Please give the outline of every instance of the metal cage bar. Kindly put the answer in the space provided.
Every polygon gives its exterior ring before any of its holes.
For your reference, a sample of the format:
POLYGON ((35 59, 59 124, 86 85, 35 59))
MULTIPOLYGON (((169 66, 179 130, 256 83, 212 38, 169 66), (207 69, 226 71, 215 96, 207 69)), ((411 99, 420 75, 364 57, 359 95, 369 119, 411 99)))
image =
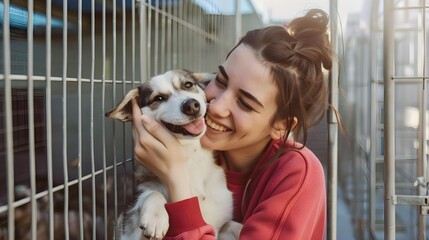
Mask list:
POLYGON ((52 114, 51 116, 52 108, 51 103, 52 93, 51 70, 51 48, 52 44, 51 37, 51 25, 52 11, 51 0, 46 0, 46 14, 47 18, 46 29, 46 84, 45 89, 46 99, 46 142, 47 164, 48 192, 49 214, 49 239, 54 240, 54 204, 53 193, 52 189, 53 187, 53 183, 52 154, 52 114))
POLYGON ((14 200, 14 170, 13 172, 14 166, 13 140, 12 109, 12 104, 11 100, 12 98, 11 94, 12 88, 12 80, 10 76, 11 71, 10 56, 11 53, 10 48, 9 11, 10 5, 9 0, 5 0, 4 3, 3 26, 3 33, 4 71, 5 75, 4 82, 4 103, 5 101, 4 109, 5 113, 4 118, 5 127, 6 153, 7 183, 7 193, 8 229, 7 234, 10 239, 14 239, 15 228, 14 219, 15 217, 13 204, 14 200))
MULTIPOLYGON (((106 19, 106 0, 102 0, 102 69, 101 67, 102 75, 102 89, 101 98, 102 102, 101 106, 102 112, 106 112, 106 52, 106 19)), ((102 162, 103 181, 103 186, 107 186, 107 163, 106 158, 107 160, 106 139, 106 120, 104 117, 102 120, 102 157, 103 161, 102 162)), ((107 240, 108 218, 108 210, 107 191, 107 187, 103 187, 103 217, 104 235, 105 233, 104 239, 107 240)))
POLYGON ((29 133, 29 155, 30 177, 30 187, 31 195, 30 193, 31 203, 31 233, 32 239, 36 239, 37 227, 37 202, 35 197, 36 191, 36 186, 35 159, 35 142, 34 119, 34 108, 32 99, 34 98, 34 92, 33 69, 33 29, 34 16, 33 12, 34 10, 33 1, 29 0, 28 5, 28 27, 27 31, 28 41, 28 70, 27 74, 28 78, 28 111, 29 133))
POLYGON ((395 120, 394 110, 394 83, 391 78, 394 74, 393 63, 393 46, 394 42, 393 25, 393 1, 389 1, 384 1, 384 24, 383 41, 384 49, 383 53, 384 59, 383 65, 384 69, 384 124, 385 128, 384 135, 385 133, 384 141, 385 155, 384 159, 385 163, 384 172, 385 176, 384 181, 385 190, 384 197, 384 235, 385 239, 390 240, 395 239, 395 205, 392 204, 392 198, 395 194, 395 125, 394 118, 395 120))
MULTIPOLYGON (((329 96, 329 103, 332 108, 328 110, 328 141, 329 139, 328 148, 328 195, 328 203, 327 201, 328 216, 327 233, 328 239, 333 240, 337 239, 337 199, 338 177, 338 117, 336 112, 338 108, 338 92, 339 70, 337 63, 334 62, 329 79, 329 87, 330 91, 329 96)), ((331 22, 330 26, 331 42, 332 49, 337 53, 339 49, 338 44, 338 34, 337 30, 339 27, 336 16, 338 3, 337 0, 330 0, 330 8, 331 22)))
MULTIPOLYGON (((65 0, 65 4, 63 6, 63 23, 64 21, 63 30, 63 60, 62 83, 62 99, 63 103, 62 105, 63 109, 62 113, 63 121, 62 130, 63 138, 62 136, 63 146, 63 155, 62 153, 63 161, 63 174, 64 194, 64 199, 69 199, 69 188, 70 187, 66 186, 69 181, 68 166, 67 161, 68 163, 67 148, 68 150, 67 143, 67 110, 66 112, 67 106, 67 70, 68 72, 67 65, 67 60, 68 52, 67 48, 68 44, 67 37, 68 31, 67 26, 68 28, 68 4, 67 0, 65 0)), ((68 201, 64 201, 64 225, 65 239, 68 240, 69 238, 69 203, 68 201)))
POLYGON ((129 164, 132 160, 132 138, 129 125, 114 123, 102 116, 126 91, 155 74, 174 68, 186 68, 197 71, 210 71, 221 61, 235 42, 233 25, 225 23, 234 21, 234 15, 225 15, 215 8, 215 1, 210 1, 211 13, 191 0, 121 1, 107 0, 51 1, 39 2, 31 0, 18 3, 20 10, 28 12, 25 35, 10 23, 10 1, 3 1, 2 55, 4 63, 3 70, 0 74, 0 86, 3 91, 2 126, 5 146, 3 150, 6 179, 5 190, 0 189, 0 215, 7 214, 7 220, 0 223, 0 238, 19 239, 22 230, 29 232, 32 239, 36 239, 42 228, 47 230, 45 237, 49 239, 67 239, 76 238, 110 239, 113 232, 112 225, 131 198, 135 188, 126 177, 130 174, 129 164), (25 159, 16 155, 14 142, 16 111, 15 89, 24 92, 26 103, 24 132, 28 145, 25 159), (20 42, 18 47, 25 46, 26 66, 25 71, 17 67, 13 60, 14 41, 20 42), (19 222, 15 224, 15 211, 28 210, 30 226, 25 230, 19 222), (29 194, 21 197, 16 194, 18 184, 26 184, 28 179, 29 194), (34 23, 36 15, 45 19, 46 23, 41 27, 34 23), (35 101, 40 95, 42 105, 35 101), (21 171, 20 166, 24 161, 26 166, 21 171))
POLYGON ((78 155, 77 159, 78 179, 78 204, 79 228, 79 233, 80 239, 84 239, 83 220, 83 210, 82 179, 82 157, 83 149, 82 142, 83 138, 82 125, 82 79, 81 81, 82 75, 82 65, 83 61, 82 50, 83 52, 82 33, 83 29, 82 22, 83 24, 82 15, 82 0, 78 0, 78 56, 77 91, 77 97, 78 95, 77 103, 78 111, 77 109, 78 121, 78 155))
MULTIPOLYGON (((90 105, 91 103, 90 110, 90 150, 91 170, 91 174, 93 177, 91 178, 92 206, 96 205, 96 193, 95 188, 96 190, 95 175, 95 151, 94 120, 94 91, 95 85, 94 87, 95 71, 95 0, 91 0, 91 57, 90 90, 90 105)), ((96 239, 96 229, 97 231, 96 221, 92 221, 92 239, 96 239)), ((92 207, 92 219, 97 219, 96 212, 96 208, 92 207)))
MULTIPOLYGON (((426 129, 426 102, 425 85, 426 79, 421 79, 420 103, 419 110, 420 114, 419 125, 419 135, 418 133, 419 150, 417 154, 417 171, 416 173, 418 178, 420 177, 424 179, 424 182, 427 182, 427 161, 426 157, 427 145, 425 137, 426 129)), ((422 28, 423 30, 419 39, 421 39, 421 52, 426 53, 426 21, 426 0, 423 0, 419 2, 422 12, 422 28)), ((418 226, 418 239, 422 240, 426 239, 426 216, 422 214, 417 216, 418 226)), ((417 194, 420 196, 427 196, 427 184, 422 185, 418 185, 417 194)), ((422 75, 425 76, 426 74, 426 69, 425 65, 426 61, 426 55, 422 53, 421 58, 422 68, 421 66, 422 75)))

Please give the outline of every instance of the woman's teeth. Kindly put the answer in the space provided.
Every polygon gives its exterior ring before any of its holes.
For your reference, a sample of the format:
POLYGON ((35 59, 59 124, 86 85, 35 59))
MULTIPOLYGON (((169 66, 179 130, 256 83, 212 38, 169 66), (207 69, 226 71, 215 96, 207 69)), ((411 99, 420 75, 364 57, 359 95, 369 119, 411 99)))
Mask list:
POLYGON ((228 130, 226 127, 219 125, 215 123, 208 118, 206 116, 206 123, 209 127, 221 132, 224 132, 228 130))

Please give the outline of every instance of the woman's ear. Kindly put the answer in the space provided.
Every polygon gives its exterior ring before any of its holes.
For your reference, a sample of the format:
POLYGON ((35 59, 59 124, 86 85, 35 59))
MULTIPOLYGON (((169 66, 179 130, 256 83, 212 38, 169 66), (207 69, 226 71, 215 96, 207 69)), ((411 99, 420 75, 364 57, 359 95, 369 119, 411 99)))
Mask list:
MULTIPOLYGON (((271 130, 271 138, 275 140, 282 139, 286 136, 285 135, 288 131, 289 130, 288 127, 290 125, 289 120, 277 120, 274 124, 271 130)), ((293 130, 297 124, 298 121, 296 117, 293 117, 291 127, 290 131, 291 130, 293 130)))

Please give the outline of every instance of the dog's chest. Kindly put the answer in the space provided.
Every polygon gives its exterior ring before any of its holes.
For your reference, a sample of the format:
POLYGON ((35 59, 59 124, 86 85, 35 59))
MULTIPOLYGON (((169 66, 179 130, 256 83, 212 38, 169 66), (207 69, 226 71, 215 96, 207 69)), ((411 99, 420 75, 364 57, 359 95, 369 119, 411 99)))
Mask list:
POLYGON ((232 218, 232 194, 227 188, 225 174, 223 169, 215 163, 212 153, 201 148, 188 148, 188 156, 191 156, 188 160, 188 167, 191 180, 191 186, 194 194, 198 197, 204 220, 216 228, 214 229, 219 229, 224 222, 232 218))
POLYGON ((188 163, 189 174, 191 179, 191 185, 195 194, 202 198, 209 197, 216 197, 216 189, 226 189, 226 182, 225 175, 223 170, 220 166, 216 165, 212 152, 203 149, 199 144, 195 146, 191 145, 187 146, 188 156, 189 156, 188 163))

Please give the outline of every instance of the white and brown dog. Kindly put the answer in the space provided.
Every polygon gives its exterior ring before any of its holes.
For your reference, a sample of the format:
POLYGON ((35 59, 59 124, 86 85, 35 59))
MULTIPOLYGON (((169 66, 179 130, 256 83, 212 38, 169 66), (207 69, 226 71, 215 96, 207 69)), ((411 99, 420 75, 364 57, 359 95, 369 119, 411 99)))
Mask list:
MULTIPOLYGON (((204 220, 209 224, 214 227, 217 233, 221 229, 218 239, 237 239, 241 225, 231 221, 232 217, 232 196, 226 185, 226 181, 223 169, 215 164, 212 152, 202 148, 200 144, 200 137, 205 133, 206 127, 204 119, 207 108, 205 95, 202 86, 214 78, 214 74, 202 73, 194 73, 184 70, 172 70, 153 78, 127 93, 123 100, 112 110, 105 115, 122 121, 132 121, 132 102, 134 98, 139 105, 143 114, 150 116, 164 125, 169 131, 173 133, 186 149, 189 157, 188 162, 189 171, 193 193, 198 197, 200 206, 204 220)), ((155 175, 137 163, 135 175, 138 188, 138 198, 132 207, 121 215, 116 226, 116 236, 121 239, 141 239, 142 235, 151 239, 162 239, 169 227, 168 216, 164 206, 168 198, 166 188, 155 175)))

